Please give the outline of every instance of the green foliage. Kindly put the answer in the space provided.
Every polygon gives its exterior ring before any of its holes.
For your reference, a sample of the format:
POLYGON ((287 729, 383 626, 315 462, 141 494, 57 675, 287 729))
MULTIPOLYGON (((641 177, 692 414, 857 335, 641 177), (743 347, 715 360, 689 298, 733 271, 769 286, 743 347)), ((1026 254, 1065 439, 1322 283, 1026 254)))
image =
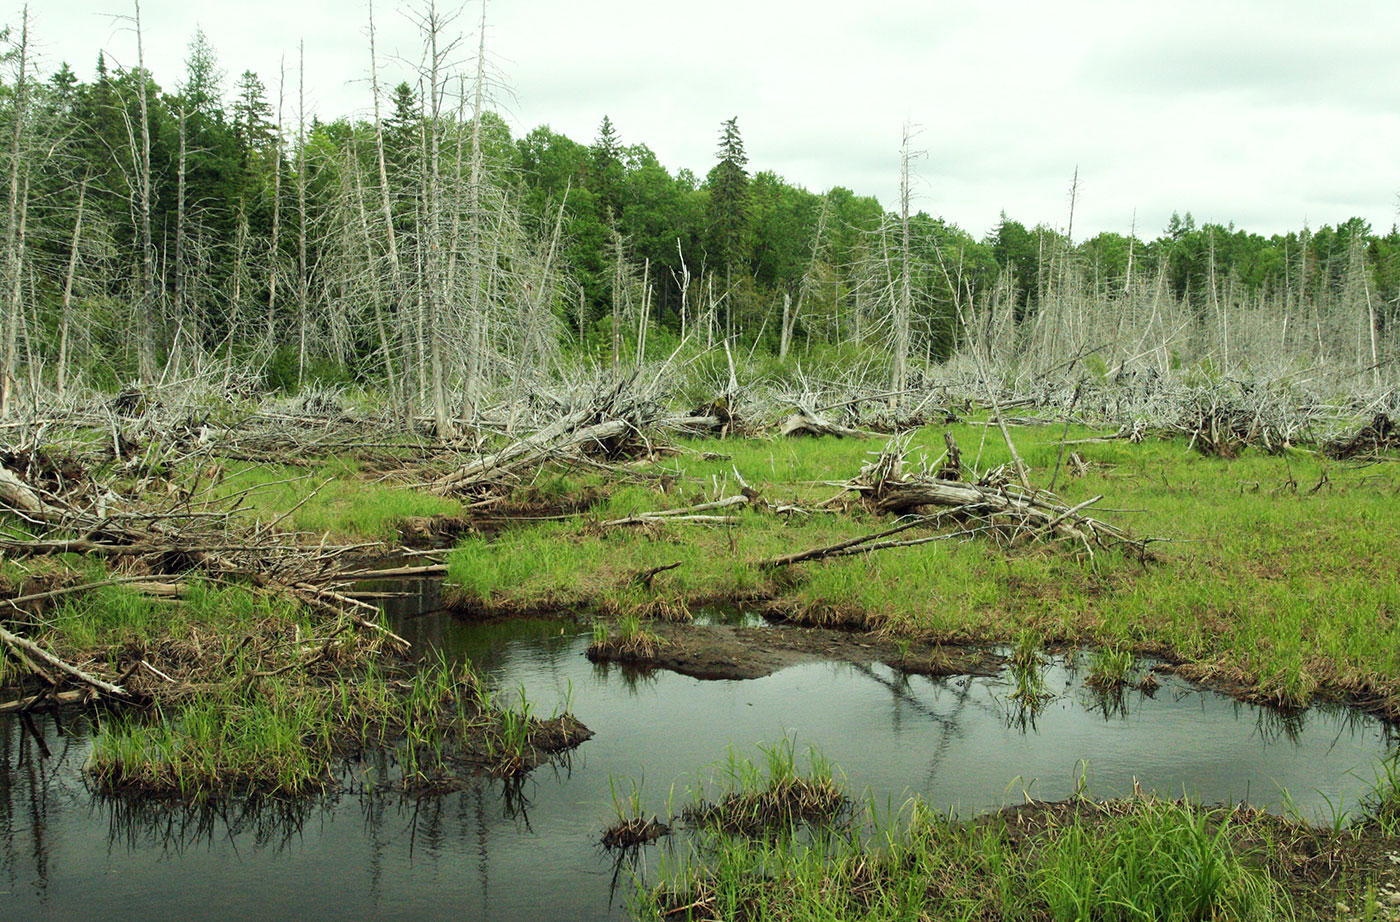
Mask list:
POLYGON ((683 905, 715 906, 717 917, 798 920, 853 920, 916 922, 927 919, 1080 922, 1149 922, 1227 920, 1247 922, 1292 918, 1292 902, 1279 886, 1252 867, 1248 841, 1269 835, 1266 823, 1255 829, 1238 826, 1229 811, 1150 801, 1133 802, 1116 809, 1035 806, 1016 814, 960 823, 936 814, 915 799, 900 816, 883 817, 873 804, 868 806, 869 827, 859 832, 771 838, 755 827, 707 827, 680 860, 663 862, 658 883, 641 883, 633 911, 639 918, 663 916, 683 905))
POLYGON ((1034 892, 1055 922, 1205 922, 1216 919, 1278 919, 1279 901, 1273 882, 1246 867, 1230 843, 1231 819, 1227 810, 1211 811, 1184 805, 1150 803, 1101 829, 1074 822, 1053 837, 1040 860, 1033 879, 1034 892))
MULTIPOLYGON (((140 99, 147 100, 153 182, 151 223, 168 242, 154 287, 182 303, 152 332, 166 358, 176 354, 177 335, 197 338, 202 349, 255 359, 269 388, 286 390, 305 382, 381 381, 386 370, 367 314, 349 330, 328 328, 326 300, 347 311, 386 307, 387 233, 377 204, 386 196, 401 258, 409 262, 425 231, 417 206, 425 107, 408 82, 390 89, 384 123, 386 187, 380 187, 374 126, 347 116, 308 124, 304 139, 280 138, 264 77, 245 69, 230 87, 209 38, 197 32, 189 43, 185 77, 169 91, 148 74, 100 62, 96 77, 85 83, 68 67, 30 86, 32 149, 51 152, 30 175, 33 341, 36 356, 53 358, 77 190, 87 182, 85 230, 79 242, 71 364, 87 384, 113 389, 137 376, 134 297, 141 247, 131 213, 131 178, 139 173, 128 129, 137 126, 140 99), (296 302, 299 222, 292 182, 303 165, 308 179, 307 288, 317 308, 303 356, 296 302), (183 197, 197 258, 178 268, 174 236, 181 208, 181 121, 186 151, 183 197), (345 286, 346 258, 368 259, 364 281, 345 286), (272 246, 273 212, 279 214, 279 240, 272 246)), ((513 202, 527 231, 546 237, 563 208, 557 265, 567 277, 551 303, 567 344, 591 353, 589 331, 612 311, 613 231, 622 236, 625 260, 650 270, 654 327, 677 339, 682 329, 682 288, 707 271, 720 283, 720 328, 754 338, 759 353, 774 351, 783 296, 801 304, 792 345, 811 368, 809 351, 849 342, 857 276, 882 256, 878 230, 887 216, 880 202, 838 186, 819 196, 748 162, 736 118, 722 123, 715 164, 702 183, 690 169, 664 166, 644 143, 627 143, 606 116, 590 146, 540 126, 516 139, 498 113, 483 113, 480 137, 493 200, 513 202)), ((1000 276, 1012 282, 1018 321, 1033 316, 1056 268, 1071 260, 1103 292, 1122 291, 1134 279, 1165 277, 1172 294, 1199 306, 1225 281, 1250 298, 1333 300, 1364 279, 1382 330, 1396 322, 1400 291, 1400 231, 1375 232, 1359 217, 1317 229, 1265 237, 1228 225, 1198 223, 1187 213, 1150 240, 1106 232, 1076 243, 1046 225, 1029 227, 1005 215, 981 240, 931 214, 914 215, 916 325, 934 359, 950 355, 959 335, 956 311, 992 291, 1000 276)), ((475 127, 450 116, 442 127, 445 151, 454 151, 475 127)), ((687 291, 685 328, 692 332, 699 291, 687 291)))

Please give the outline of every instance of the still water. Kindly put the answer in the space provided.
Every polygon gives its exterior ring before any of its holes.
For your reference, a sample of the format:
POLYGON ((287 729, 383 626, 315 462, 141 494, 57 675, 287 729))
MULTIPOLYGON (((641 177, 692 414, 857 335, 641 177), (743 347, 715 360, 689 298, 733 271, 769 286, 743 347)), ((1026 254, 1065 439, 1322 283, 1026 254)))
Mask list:
POLYGON ((345 795, 294 801, 233 802, 200 809, 99 798, 83 782, 91 728, 84 718, 34 718, 40 742, 15 719, 0 720, 0 920, 333 920, 575 920, 624 918, 628 879, 595 844, 612 811, 609 778, 640 779, 649 810, 664 812, 668 792, 701 784, 729 748, 757 757, 756 745, 794 737, 799 752, 812 745, 844 771, 849 789, 898 804, 914 793, 938 808, 970 813, 1012 803, 1071 795, 1082 775, 1094 796, 1125 794, 1137 783, 1145 790, 1215 802, 1248 801, 1322 820, 1358 806, 1392 740, 1382 723, 1351 711, 1315 709, 1288 719, 1167 678, 1152 699, 1134 692, 1112 706, 1093 696, 1063 663, 1048 664, 1045 678, 1054 697, 1031 723, 1010 703, 1007 678, 930 679, 899 674, 881 664, 818 663, 795 666, 754 681, 704 681, 664 672, 643 676, 586 661, 587 631, 572 622, 525 620, 471 626, 444 614, 399 610, 396 627, 417 649, 473 659, 511 697, 518 688, 545 714, 564 701, 596 735, 558 765, 539 769, 518 785, 485 780, 471 790, 416 800, 387 795, 345 795))

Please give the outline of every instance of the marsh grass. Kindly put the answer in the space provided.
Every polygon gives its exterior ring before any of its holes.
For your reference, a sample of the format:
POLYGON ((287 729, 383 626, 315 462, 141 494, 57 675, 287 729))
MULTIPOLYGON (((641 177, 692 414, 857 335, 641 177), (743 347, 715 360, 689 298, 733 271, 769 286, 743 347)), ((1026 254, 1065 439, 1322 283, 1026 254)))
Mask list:
POLYGON ((613 808, 614 818, 602 833, 599 843, 605 850, 626 852, 636 850, 641 846, 670 834, 671 826, 654 814, 648 818, 645 811, 641 783, 628 778, 624 790, 616 777, 609 774, 609 790, 613 808))
POLYGON ((482 677, 468 666, 436 660, 410 670, 398 665, 358 664, 351 670, 330 672, 312 683, 285 676, 260 676, 252 662, 234 661, 228 681, 201 689, 184 701, 157 706, 151 714, 121 713, 104 719, 96 736, 88 770, 103 791, 163 794, 193 801, 227 793, 300 794, 333 786, 338 763, 371 750, 392 752, 394 769, 385 777, 365 780, 373 786, 415 791, 456 786, 479 769, 502 776, 523 774, 577 724, 567 714, 541 723, 522 694, 518 707, 500 707, 482 677), (552 741, 537 739, 543 732, 555 734, 552 741))
POLYGON ((1090 660, 1089 671, 1084 684, 1092 688, 1107 691, 1122 689, 1129 684, 1135 663, 1135 659, 1131 651, 1112 647, 1102 647, 1095 651, 1090 660))
MULTIPOLYGON (((771 605, 793 623, 877 629, 888 635, 945 643, 1005 644, 1029 632, 1039 645, 1086 645, 1138 656, 1159 655, 1184 664, 1190 677, 1235 688, 1271 704, 1297 708, 1320 696, 1360 699, 1379 712, 1400 715, 1400 620, 1400 590, 1389 563, 1400 540, 1400 465, 1350 466, 1296 448, 1274 457, 1247 451, 1236 459, 1205 458, 1179 439, 1142 442, 1114 441, 1076 446, 1090 464, 1086 476, 1060 479, 1060 496, 1069 505, 1103 494, 1094 514, 1158 541, 1153 564, 1101 550, 1092 565, 1068 550, 1045 547, 1004 549, 979 540, 941 542, 771 571, 757 567, 764 559, 877 531, 888 521, 858 506, 821 505, 883 445, 874 441, 818 439, 775 441, 737 439, 724 443, 725 460, 709 460, 713 442, 687 442, 681 455, 656 464, 670 491, 627 484, 580 516, 506 531, 491 542, 469 538, 450 558, 449 582, 474 604, 506 610, 565 605, 640 612, 660 597, 694 608, 739 601, 771 605), (734 527, 663 526, 599 530, 597 521, 648 509, 670 508, 737 493, 732 467, 773 504, 802 506, 809 514, 778 515, 759 507, 742 510, 734 527), (637 574, 678 561, 680 566, 657 575, 650 590, 635 584, 637 574)), ((1015 428, 1013 436, 1037 483, 1047 481, 1058 455, 1061 427, 1015 428)), ((1002 442, 968 422, 951 427, 966 461, 984 469, 1010 461, 1002 442)), ((917 432, 912 447, 935 460, 942 452, 942 426, 917 432)), ((1096 434, 1071 425, 1070 440, 1096 434)), ((578 489, 597 489, 596 480, 580 477, 578 489)))
POLYGON ((654 659, 666 644, 665 640, 646 628, 642 616, 630 612, 618 618, 611 632, 603 622, 595 622, 592 631, 592 639, 585 653, 592 659, 606 658, 626 662, 630 661, 643 662, 654 659))
POLYGON ((896 815, 882 815, 875 805, 867 805, 868 822, 860 831, 783 841, 719 831, 695 841, 689 853, 663 866, 658 881, 640 884, 633 911, 638 918, 689 912, 691 918, 822 920, 1053 920, 1057 922, 1174 922, 1178 920, 1273 920, 1293 917, 1290 897, 1255 866, 1262 856, 1243 843, 1258 831, 1238 829, 1231 812, 1151 800, 1104 806, 1089 803, 1034 806, 964 822, 936 813, 915 799, 896 815))
POLYGON ((790 833, 798 827, 830 827, 849 817, 852 801, 836 778, 829 762, 815 749, 808 749, 806 768, 799 766, 793 738, 789 737, 771 746, 759 745, 762 758, 756 762, 730 749, 714 773, 713 782, 723 791, 714 801, 699 799, 682 813, 689 823, 729 833, 750 835, 790 833))
POLYGON ((1381 830, 1385 835, 1392 836, 1400 835, 1400 750, 1394 751, 1378 766, 1373 790, 1367 801, 1367 821, 1381 830))
POLYGON ((247 464, 230 470, 210 495, 212 499, 240 495, 241 506, 267 522, 290 512, 278 527, 346 540, 394 540, 403 521, 416 517, 461 514, 462 502, 406 486, 389 483, 363 471, 354 460, 334 459, 311 469, 274 464, 247 464))
POLYGON ((1185 804, 1148 801, 1112 822, 1091 827, 1074 821, 1049 834, 1032 876, 1032 899, 1044 905, 1050 918, 1070 922, 1092 918, 1112 922, 1146 920, 1281 919, 1283 905, 1275 884, 1262 874, 1246 867, 1231 841, 1231 817, 1228 811, 1212 811, 1185 804))
POLYGON ((299 606, 280 598, 240 587, 216 584, 200 578, 184 579, 179 597, 173 599, 151 596, 121 584, 104 586, 79 595, 64 596, 43 622, 43 637, 61 651, 120 653, 123 649, 144 650, 180 642, 198 631, 209 632, 211 645, 219 643, 221 636, 233 637, 271 625, 287 629, 301 629, 310 637, 316 623, 299 606))

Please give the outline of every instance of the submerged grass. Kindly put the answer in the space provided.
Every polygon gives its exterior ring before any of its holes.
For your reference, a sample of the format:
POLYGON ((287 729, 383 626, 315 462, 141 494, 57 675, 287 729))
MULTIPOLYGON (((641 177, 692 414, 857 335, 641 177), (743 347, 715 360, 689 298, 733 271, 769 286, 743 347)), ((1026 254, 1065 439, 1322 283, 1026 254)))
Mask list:
MULTIPOLYGON (((574 604, 641 613, 659 598, 681 608, 743 600, 776 606, 793 621, 881 630, 887 634, 948 643, 1005 643, 1028 633, 1040 644, 1086 644, 1131 657, 1154 655, 1186 664, 1188 675, 1234 687, 1257 700, 1283 706, 1303 706, 1318 694, 1356 699, 1383 713, 1400 714, 1400 590, 1389 562, 1400 539, 1400 465, 1356 467, 1294 448, 1276 457, 1248 452, 1236 459, 1206 458, 1179 439, 1131 443, 1121 440, 1075 446, 1088 463, 1086 476, 1060 479, 1060 496, 1071 505, 1103 494, 1095 514, 1155 539, 1156 564, 1101 550, 1092 565, 1068 551, 1043 546, 1005 550, 980 541, 938 542, 768 572, 757 566, 764 559, 877 531, 889 521, 858 507, 821 505, 882 446, 874 440, 724 441, 722 460, 706 454, 716 442, 687 442, 681 455, 654 464, 655 486, 623 485, 583 515, 506 531, 491 541, 469 538, 451 555, 449 581, 462 602, 503 611, 574 604), (736 513, 734 526, 656 525, 599 528, 599 521, 738 494, 733 468, 774 506, 798 506, 807 512, 778 514, 756 505, 736 513), (638 576, 673 563, 678 565, 639 585, 638 576)), ((1035 482, 1048 482, 1059 453, 1060 427, 1025 427, 1013 434, 1035 482)), ((984 469, 1010 460, 999 437, 977 424, 951 426, 965 459, 984 469)), ((942 451, 942 427, 917 432, 913 444, 935 461, 942 451)), ((1094 434, 1072 425, 1070 440, 1094 434)), ((1106 680, 1123 666, 1102 663, 1106 680)))

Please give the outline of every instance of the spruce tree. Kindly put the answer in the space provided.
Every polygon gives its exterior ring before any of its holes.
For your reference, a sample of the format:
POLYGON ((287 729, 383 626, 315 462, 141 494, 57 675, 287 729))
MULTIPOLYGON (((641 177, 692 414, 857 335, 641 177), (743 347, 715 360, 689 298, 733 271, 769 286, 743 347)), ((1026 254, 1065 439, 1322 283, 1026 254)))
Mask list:
POLYGON ((737 116, 723 122, 718 152, 719 162, 712 170, 708 179, 710 194, 708 213, 711 237, 711 252, 728 276, 737 268, 741 268, 745 255, 750 213, 749 179, 746 169, 747 159, 738 127, 737 116))
POLYGON ((621 157, 622 149, 616 130, 606 114, 600 125, 597 137, 590 150, 591 158, 590 175, 593 191, 597 194, 605 216, 614 221, 620 217, 624 178, 621 157))

